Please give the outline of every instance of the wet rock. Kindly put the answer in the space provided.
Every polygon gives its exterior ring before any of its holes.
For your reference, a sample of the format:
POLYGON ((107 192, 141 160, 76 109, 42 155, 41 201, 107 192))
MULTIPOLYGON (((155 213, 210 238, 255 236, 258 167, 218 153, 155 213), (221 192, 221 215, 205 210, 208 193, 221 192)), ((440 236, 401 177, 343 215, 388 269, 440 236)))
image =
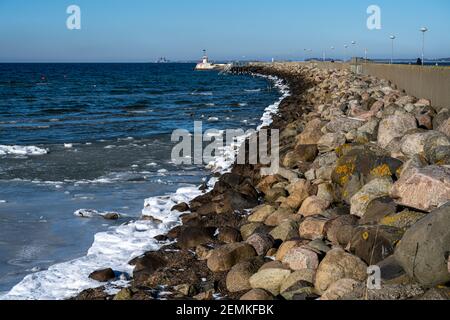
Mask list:
POLYGON ((364 185, 360 191, 359 191, 352 197, 350 202, 351 206, 351 214, 361 217, 364 217, 367 211, 369 204, 374 200, 389 195, 393 185, 392 179, 389 177, 385 177, 372 180, 368 184, 364 185))
POLYGON ((240 300, 243 301, 267 301, 274 300, 273 296, 269 293, 266 291, 262 289, 252 289, 241 297, 240 300))
POLYGON ((299 229, 298 222, 288 220, 281 223, 270 232, 270 234, 275 240, 279 240, 284 241, 295 238, 299 236, 298 227, 299 229))
POLYGON ((448 268, 448 252, 450 252, 450 204, 446 205, 434 211, 412 226, 405 234, 395 251, 395 258, 400 264, 410 277, 414 278, 421 284, 425 286, 436 286, 450 281, 450 274, 448 268))
POLYGON ((271 214, 275 212, 276 208, 275 207, 270 205, 265 204, 260 206, 259 206, 252 210, 252 214, 248 217, 248 221, 251 222, 259 222, 261 223, 265 221, 271 214))
POLYGON ((267 251, 272 248, 274 244, 274 240, 272 236, 268 234, 258 233, 256 233, 252 235, 246 240, 246 243, 250 244, 255 250, 258 256, 262 255, 266 255, 267 251))
POLYGON ((211 243, 213 240, 213 236, 216 230, 215 228, 191 227, 182 228, 178 237, 177 243, 180 248, 185 249, 194 248, 200 245, 205 244, 211 243))
POLYGON ((208 260, 211 255, 213 250, 208 247, 203 245, 199 245, 196 249, 196 254, 197 258, 199 261, 203 261, 208 260))
POLYGON ((316 270, 319 264, 319 259, 317 253, 304 247, 297 247, 289 250, 285 255, 282 261, 285 264, 292 270, 296 271, 304 269, 309 269, 316 270))
POLYGON ((173 207, 172 207, 171 211, 186 212, 190 210, 189 205, 186 203, 181 203, 177 205, 176 205, 173 207))
POLYGON ((347 253, 341 249, 334 249, 327 253, 327 254, 320 264, 316 274, 315 287, 318 292, 322 294, 335 282, 342 279, 352 279, 361 282, 366 280, 367 276, 367 265, 362 260, 355 256, 347 253))
POLYGON ((313 217, 310 217, 305 219, 300 225, 299 229, 299 233, 302 238, 311 240, 322 239, 324 238, 326 232, 325 227, 329 219, 323 217, 317 216, 313 217))
POLYGON ((118 301, 127 301, 132 300, 132 291, 128 288, 124 288, 116 294, 113 299, 113 300, 118 301))
POLYGON ((242 237, 240 231, 234 228, 230 227, 224 227, 219 229, 218 240, 227 244, 232 243, 240 242, 242 241, 242 237))
POLYGON ((401 178, 395 183, 391 193, 391 197, 397 200, 399 204, 409 207, 428 212, 445 204, 450 200, 450 169, 448 168, 436 166, 429 166, 424 168, 412 168, 407 172, 402 174, 401 178))
POLYGON ((414 116, 407 113, 397 114, 389 116, 381 121, 379 125, 378 136, 378 144, 383 148, 387 146, 396 138, 402 138, 409 130, 417 128, 417 122, 414 116))
POLYGON ((133 278, 135 283, 143 283, 155 272, 160 269, 165 267, 168 263, 156 253, 150 252, 141 256, 130 261, 129 264, 134 266, 133 274, 133 278))
POLYGON ((208 267, 211 271, 216 272, 228 271, 235 265, 240 262, 244 261, 255 256, 256 253, 253 247, 248 244, 244 243, 234 243, 225 245, 214 250, 211 255, 207 262, 208 267))
POLYGON ((103 269, 92 272, 89 276, 90 279, 101 282, 107 282, 116 278, 114 271, 110 268, 106 268, 108 269, 103 269))
POLYGON ((228 274, 227 273, 226 282, 227 290, 233 293, 251 290, 252 288, 249 281, 250 277, 257 272, 261 265, 261 261, 257 259, 254 260, 240 263, 234 266, 228 274))
POLYGON ((321 137, 321 138, 317 143, 317 147, 320 153, 324 153, 333 151, 342 145, 346 143, 346 136, 340 133, 328 133, 321 137))
POLYGON ((394 253, 395 246, 402 237, 403 235, 403 231, 393 227, 379 226, 362 226, 355 229, 354 230, 352 239, 350 243, 350 251, 364 261, 369 265, 373 265, 385 259, 394 253))
POLYGON ((262 270, 255 274, 250 278, 250 283, 253 289, 263 289, 269 292, 273 295, 276 296, 280 294, 280 289, 281 285, 286 278, 291 274, 291 271, 287 270, 279 269, 266 269, 262 270))
POLYGON ((305 167, 304 164, 314 161, 318 153, 317 145, 297 145, 293 151, 289 151, 286 155, 283 160, 283 166, 287 168, 293 169, 298 168, 305 167))
POLYGON ((316 196, 311 196, 306 199, 303 203, 298 213, 306 217, 317 215, 321 214, 323 212, 330 206, 330 202, 320 198, 316 196))

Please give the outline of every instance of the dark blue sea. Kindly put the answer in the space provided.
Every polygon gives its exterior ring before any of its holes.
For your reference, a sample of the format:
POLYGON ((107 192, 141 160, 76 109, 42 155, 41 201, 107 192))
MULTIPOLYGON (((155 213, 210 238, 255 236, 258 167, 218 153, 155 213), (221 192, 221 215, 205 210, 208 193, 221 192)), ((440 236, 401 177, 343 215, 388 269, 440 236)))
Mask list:
POLYGON ((174 144, 169 138, 173 130, 183 128, 192 131, 194 120, 203 121, 203 129, 256 128, 265 108, 278 99, 280 94, 269 80, 256 77, 223 75, 216 72, 195 72, 193 64, 0 64, 0 292, 7 292, 27 275, 40 272, 55 264, 84 256, 92 244, 96 234, 140 217, 146 198, 169 194, 184 186, 200 185, 209 172, 202 166, 189 165, 177 166, 171 162, 171 150, 174 144), (121 217, 118 221, 105 220, 99 215, 88 219, 75 216, 74 212, 81 209, 120 213, 121 217))

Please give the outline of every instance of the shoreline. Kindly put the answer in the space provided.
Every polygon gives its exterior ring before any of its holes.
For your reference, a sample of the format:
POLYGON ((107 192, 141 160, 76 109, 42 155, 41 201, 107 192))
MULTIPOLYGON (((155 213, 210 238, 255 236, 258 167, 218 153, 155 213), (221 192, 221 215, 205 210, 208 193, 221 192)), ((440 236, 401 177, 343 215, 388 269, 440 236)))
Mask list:
MULTIPOLYGON (((86 256, 66 262, 59 263, 50 267, 49 270, 56 269, 52 271, 59 273, 58 269, 69 268, 75 272, 75 264, 80 261, 82 267, 84 259, 96 254, 101 254, 104 250, 107 258, 108 252, 101 248, 101 243, 108 240, 117 243, 118 247, 125 247, 119 240, 125 241, 138 242, 134 247, 142 253, 136 254, 130 252, 130 257, 125 260, 121 267, 114 259, 115 253, 111 258, 109 263, 103 258, 99 257, 98 265, 109 265, 115 270, 116 278, 105 286, 101 283, 88 279, 89 273, 85 275, 84 290, 95 290, 100 287, 105 290, 108 294, 113 295, 126 285, 126 282, 134 267, 128 265, 128 261, 150 250, 152 252, 165 245, 167 242, 164 236, 171 229, 181 223, 179 216, 183 214, 171 208, 182 202, 188 202, 203 192, 196 186, 188 188, 180 188, 174 194, 153 197, 146 199, 140 220, 130 222, 123 226, 114 228, 113 232, 102 232, 95 235, 95 239, 86 256), (145 243, 145 238, 157 238, 145 243), (141 234, 136 237, 132 233, 141 234), (86 288, 86 284, 90 289, 86 288)), ((36 290, 41 291, 45 290, 45 281, 41 286, 33 274, 30 274, 9 291, 3 292, 2 299, 18 299, 29 290, 36 290), (36 284, 40 288, 35 288, 36 284)), ((225 150, 224 156, 216 158, 212 168, 208 168, 211 164, 205 167, 207 175, 209 188, 212 188, 216 181, 215 175, 227 172, 234 161, 230 157, 233 151, 225 150)), ((273 110, 273 106, 280 103, 286 90, 278 79, 268 76, 261 76, 271 82, 280 92, 281 97, 264 110, 263 125, 273 110)), ((77 296, 62 289, 63 294, 57 297, 53 295, 46 295, 44 291, 37 295, 43 299, 70 299, 77 296)), ((78 285, 74 279, 74 288, 78 285)), ((245 137, 237 138, 243 141, 245 137)), ((231 149, 238 144, 230 146, 231 149)), ((57 287, 51 290, 59 290, 57 287)))
POLYGON ((440 261, 450 249, 445 239, 449 239, 450 185, 450 140, 446 133, 448 116, 434 110, 427 100, 414 98, 392 88, 387 81, 365 76, 357 76, 346 70, 321 70, 311 65, 279 64, 255 64, 245 68, 245 73, 269 75, 284 79, 292 94, 281 101, 269 127, 281 130, 280 153, 283 165, 277 175, 261 177, 259 165, 233 165, 231 171, 220 176, 213 189, 187 203, 178 205, 189 212, 181 215, 182 224, 159 239, 175 241, 155 252, 150 252, 130 262, 135 266, 131 286, 114 295, 106 295, 102 289, 87 290, 74 299, 151 300, 155 299, 236 300, 368 300, 449 299, 448 288, 444 284, 450 280, 447 264, 440 261), (369 269, 380 270, 381 288, 368 287, 369 269), (411 254, 416 245, 428 248, 411 254))
MULTIPOLYGON (((277 175, 261 177, 259 165, 232 165, 231 170, 216 176, 210 182, 210 188, 193 199, 180 200, 171 210, 179 210, 180 223, 163 235, 154 237, 162 246, 158 251, 150 251, 130 261, 130 285, 120 290, 108 291, 110 284, 81 292, 74 300, 153 300, 157 299, 196 300, 274 300, 366 300, 449 299, 450 267, 442 261, 448 258, 450 233, 449 229, 450 169, 449 111, 435 111, 429 101, 409 96, 394 88, 386 81, 367 76, 358 76, 346 70, 323 70, 311 64, 276 63, 272 64, 254 64, 236 71, 277 77, 288 84, 290 95, 279 101, 277 113, 273 113, 269 128, 280 129, 280 157, 282 165, 277 175), (376 266, 381 272, 381 288, 367 288, 368 268, 376 266), (419 245, 425 247, 410 258, 412 248, 419 245)), ((106 283, 115 277, 112 266, 90 275, 106 283)), ((149 220, 162 218, 149 213, 149 220)))

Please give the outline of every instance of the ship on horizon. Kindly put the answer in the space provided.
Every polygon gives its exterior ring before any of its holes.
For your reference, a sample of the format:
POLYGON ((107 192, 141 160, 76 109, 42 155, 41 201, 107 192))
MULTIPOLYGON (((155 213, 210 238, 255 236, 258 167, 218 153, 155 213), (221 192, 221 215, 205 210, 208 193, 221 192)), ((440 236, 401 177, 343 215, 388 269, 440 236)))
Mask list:
POLYGON ((195 70, 200 71, 223 70, 226 66, 226 64, 219 64, 211 63, 206 52, 206 50, 203 50, 203 56, 201 61, 196 65, 195 70))

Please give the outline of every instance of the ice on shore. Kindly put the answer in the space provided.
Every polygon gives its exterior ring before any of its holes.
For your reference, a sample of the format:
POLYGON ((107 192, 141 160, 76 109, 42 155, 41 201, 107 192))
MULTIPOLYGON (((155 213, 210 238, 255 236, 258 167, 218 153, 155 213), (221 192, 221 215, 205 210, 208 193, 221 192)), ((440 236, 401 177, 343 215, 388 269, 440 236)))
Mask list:
POLYGON ((0 155, 43 155, 48 153, 48 150, 34 146, 16 146, 0 145, 0 155))
MULTIPOLYGON (((161 245, 153 238, 158 235, 164 234, 180 223, 179 218, 181 212, 171 212, 171 208, 178 203, 188 201, 202 193, 195 187, 180 188, 176 193, 169 196, 146 199, 146 206, 143 211, 143 215, 156 217, 161 223, 146 220, 128 223, 118 227, 112 227, 109 231, 96 234, 92 246, 84 257, 52 266, 47 270, 28 275, 8 293, 0 298, 6 300, 63 300, 74 296, 86 289, 99 287, 105 284, 89 279, 89 274, 98 269, 109 268, 122 273, 132 274, 133 267, 127 264, 130 260, 148 251, 159 249, 161 245)), ((118 281, 117 286, 123 286, 123 281, 118 281)))

